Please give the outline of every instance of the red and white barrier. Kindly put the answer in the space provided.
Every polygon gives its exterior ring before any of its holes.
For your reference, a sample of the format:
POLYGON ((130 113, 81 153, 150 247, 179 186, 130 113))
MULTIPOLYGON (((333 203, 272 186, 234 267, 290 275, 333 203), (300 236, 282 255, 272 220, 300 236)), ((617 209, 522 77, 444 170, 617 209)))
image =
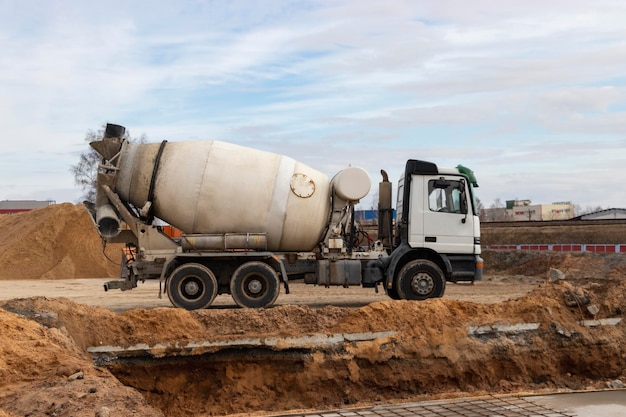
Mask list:
POLYGON ((506 250, 529 251, 543 251, 566 252, 581 252, 604 253, 626 253, 626 244, 517 244, 519 245, 512 244, 508 245, 488 245, 481 248, 484 250, 506 250))

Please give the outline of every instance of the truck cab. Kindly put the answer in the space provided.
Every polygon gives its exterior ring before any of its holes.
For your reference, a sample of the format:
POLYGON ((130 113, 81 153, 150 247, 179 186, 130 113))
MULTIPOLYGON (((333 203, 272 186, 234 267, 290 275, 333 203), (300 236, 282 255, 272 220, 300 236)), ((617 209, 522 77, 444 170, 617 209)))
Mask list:
POLYGON ((480 241, 480 225, 473 190, 478 186, 471 170, 461 166, 453 169, 440 169, 433 163, 416 160, 409 160, 406 165, 405 172, 398 182, 397 215, 395 239, 386 274, 386 288, 391 298, 420 299, 443 296, 446 282, 471 282, 482 279, 482 264, 480 241))

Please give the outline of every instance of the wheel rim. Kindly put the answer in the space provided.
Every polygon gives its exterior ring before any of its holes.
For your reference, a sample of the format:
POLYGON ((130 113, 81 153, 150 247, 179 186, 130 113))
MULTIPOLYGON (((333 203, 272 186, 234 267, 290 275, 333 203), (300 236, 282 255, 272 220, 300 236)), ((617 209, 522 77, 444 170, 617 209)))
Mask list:
POLYGON ((180 292, 183 297, 189 300, 194 300, 198 299, 203 295, 204 291, 204 286, 201 280, 197 277, 193 276, 194 277, 188 277, 181 281, 180 292))
POLYGON ((413 279, 411 283, 411 287, 413 292, 420 295, 427 295, 433 291, 435 286, 435 283, 433 279, 428 273, 419 272, 413 279))
POLYGON ((263 281, 255 277, 253 277, 248 279, 245 285, 245 290, 247 294, 253 297, 257 297, 262 294, 263 290, 265 286, 263 281))

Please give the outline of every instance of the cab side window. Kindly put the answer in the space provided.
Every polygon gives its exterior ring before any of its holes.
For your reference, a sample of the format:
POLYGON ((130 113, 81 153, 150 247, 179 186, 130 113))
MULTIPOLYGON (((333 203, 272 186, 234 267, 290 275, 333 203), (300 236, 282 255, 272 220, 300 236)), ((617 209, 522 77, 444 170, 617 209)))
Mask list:
POLYGON ((429 210, 436 212, 456 213, 461 214, 461 199, 464 198, 463 194, 460 190, 462 185, 459 181, 446 181, 446 185, 444 189, 440 180, 430 180, 428 185, 429 193, 429 210))

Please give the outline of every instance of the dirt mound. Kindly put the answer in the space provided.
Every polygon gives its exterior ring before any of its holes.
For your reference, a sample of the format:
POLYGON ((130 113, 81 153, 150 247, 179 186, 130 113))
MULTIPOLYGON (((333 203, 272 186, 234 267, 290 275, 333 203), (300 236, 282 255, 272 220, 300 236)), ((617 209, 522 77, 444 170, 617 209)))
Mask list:
POLYGON ((19 279, 100 278, 119 276, 120 245, 109 245, 104 253, 102 242, 86 210, 81 206, 65 203, 12 215, 0 215, 0 229, 2 233, 0 237, 0 280, 19 279), (114 261, 108 260, 106 256, 114 261))
POLYGON ((558 226, 551 222, 539 222, 539 224, 527 225, 523 222, 512 222, 508 225, 497 224, 486 222, 481 223, 481 242, 483 246, 509 244, 623 244, 626 226, 622 221, 610 222, 600 224, 589 221, 573 221, 569 222, 558 222, 558 226))
POLYGON ((34 298, 8 301, 3 307, 10 312, 0 310, 0 359, 1 408, 21 416, 36 409, 43 416, 52 407, 62 411, 56 415, 92 416, 97 407, 112 407, 109 398, 137 411, 136 416, 149 409, 142 399, 168 416, 217 415, 316 408, 331 408, 382 401, 431 399, 445 397, 565 389, 602 389, 608 380, 623 377, 626 366, 625 326, 582 327, 581 320, 619 317, 626 308, 626 284, 621 279, 576 287, 566 281, 546 282, 524 297, 497 304, 482 304, 437 298, 423 302, 397 301, 376 302, 357 309, 329 306, 317 309, 306 306, 283 305, 268 309, 212 309, 192 312, 178 309, 133 310, 117 315, 106 309, 77 304, 66 299, 34 298), (370 332, 395 331, 393 335, 373 340, 347 343, 340 347, 289 350, 236 348, 198 356, 144 359, 109 364, 107 369, 94 367, 85 353, 86 346, 171 343, 185 346, 187 342, 257 337, 370 332), (537 324, 535 331, 503 333, 491 331, 499 325, 514 325, 522 323, 537 324), (581 304, 567 304, 575 293, 598 309, 594 316, 581 304), (79 370, 84 372, 84 380, 68 380, 68 376, 79 370), (472 334, 471 328, 487 330, 472 334))
MULTIPOLYGON (((48 327, 10 312, 0 309, 0 407, 5 409, 0 411, 0 416, 28 415, 34 417, 55 415, 62 416, 93 416, 94 412, 105 407, 116 415, 127 415, 131 412, 138 416, 158 416, 163 414, 149 405, 138 392, 123 385, 105 369, 95 368, 90 359, 76 343, 65 327, 48 327)), ((45 318, 48 313, 39 313, 39 318, 45 318)))
POLYGON ((595 280, 618 279, 626 276, 626 257, 622 253, 612 254, 576 253, 517 251, 486 251, 481 255, 485 261, 485 275, 500 274, 534 276, 545 276, 551 268, 558 269, 565 273, 568 280, 581 283, 591 279, 595 280))

